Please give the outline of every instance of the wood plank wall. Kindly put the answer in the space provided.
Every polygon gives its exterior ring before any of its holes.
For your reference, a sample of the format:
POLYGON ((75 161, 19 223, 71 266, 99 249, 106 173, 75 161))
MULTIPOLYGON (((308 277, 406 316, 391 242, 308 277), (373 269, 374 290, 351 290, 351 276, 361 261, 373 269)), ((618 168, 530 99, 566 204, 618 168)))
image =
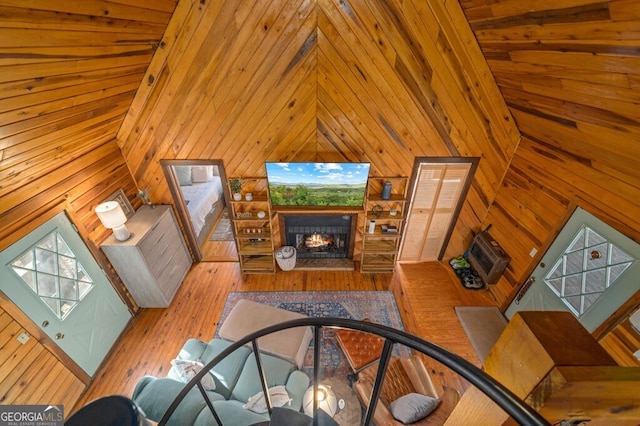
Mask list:
POLYGON ((454 251, 460 252, 471 237, 471 229, 477 229, 495 195, 520 136, 459 7, 421 0, 380 2, 317 0, 313 1, 247 2, 228 0, 194 5, 188 12, 173 15, 181 29, 156 55, 144 80, 154 83, 141 86, 117 138, 138 186, 150 189, 154 203, 172 202, 159 163, 160 159, 222 159, 227 176, 265 176, 264 161, 371 161, 373 176, 410 176, 415 156, 482 156, 470 196, 454 235, 454 251))
POLYGON ((70 371, 58 358, 39 342, 38 338, 28 333, 8 312, 0 307, 0 404, 4 405, 15 404, 40 404, 63 405, 69 409, 73 406, 85 388, 85 384, 70 371), (16 337, 24 333, 29 337, 25 343, 20 343, 16 337))
MULTIPOLYGON (((580 205, 636 241, 640 240, 640 2, 624 0, 559 0, 552 2, 525 2, 517 0, 460 0, 461 4, 492 72, 523 136, 495 200, 481 226, 493 225, 491 232, 511 256, 512 260, 505 277, 492 289, 503 306, 509 302, 574 206, 580 205), (528 253, 535 247, 540 255, 532 259, 528 253)), ((640 304, 638 295, 595 334, 601 335, 640 304)))
MULTIPOLYGON (((97 246, 108 235, 93 212, 94 207, 121 187, 136 207, 141 204, 135 197, 137 188, 116 142, 115 137, 161 39, 176 5, 176 0, 144 0, 133 2, 101 0, 71 0, 28 2, 20 0, 0 0, 0 251, 64 209, 100 263, 106 268, 108 263, 97 246)), ((15 316, 0 327, 3 376, 0 381, 0 399, 2 403, 61 403, 72 407, 88 379, 72 366, 68 368, 55 358, 55 345, 49 345, 43 337, 32 337, 28 344, 17 346, 16 333, 25 328, 34 336, 38 328, 24 316, 15 316)), ((111 279, 132 309, 137 309, 115 274, 107 269, 111 279)))

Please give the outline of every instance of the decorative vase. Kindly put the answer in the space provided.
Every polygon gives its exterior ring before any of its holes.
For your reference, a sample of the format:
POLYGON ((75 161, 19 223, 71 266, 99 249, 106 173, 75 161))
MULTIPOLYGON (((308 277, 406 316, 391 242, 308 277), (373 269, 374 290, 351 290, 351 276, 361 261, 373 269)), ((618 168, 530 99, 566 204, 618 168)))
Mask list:
POLYGON ((245 200, 248 201, 252 201, 252 193, 249 192, 245 194, 245 200))
POLYGON ((385 181, 383 184, 381 196, 382 199, 387 200, 391 198, 392 185, 390 181, 385 181))

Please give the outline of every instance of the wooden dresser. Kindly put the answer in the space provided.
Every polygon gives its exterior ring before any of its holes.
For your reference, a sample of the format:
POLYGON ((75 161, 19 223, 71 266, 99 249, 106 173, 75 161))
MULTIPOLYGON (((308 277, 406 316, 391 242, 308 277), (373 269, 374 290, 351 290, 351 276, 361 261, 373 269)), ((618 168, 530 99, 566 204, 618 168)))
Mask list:
POLYGON ((126 241, 118 241, 112 235, 100 246, 137 303, 141 307, 168 307, 191 265, 191 258, 183 239, 170 206, 141 206, 134 216, 127 221, 126 225, 132 236, 126 241))

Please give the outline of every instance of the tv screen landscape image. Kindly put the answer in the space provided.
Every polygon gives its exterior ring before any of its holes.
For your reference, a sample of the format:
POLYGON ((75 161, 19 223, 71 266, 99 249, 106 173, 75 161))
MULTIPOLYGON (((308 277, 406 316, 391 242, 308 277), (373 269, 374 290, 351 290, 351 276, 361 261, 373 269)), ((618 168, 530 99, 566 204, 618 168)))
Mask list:
POLYGON ((285 163, 267 162, 265 164, 272 206, 279 206, 354 207, 363 205, 370 165, 369 163, 335 163, 297 162, 285 163))

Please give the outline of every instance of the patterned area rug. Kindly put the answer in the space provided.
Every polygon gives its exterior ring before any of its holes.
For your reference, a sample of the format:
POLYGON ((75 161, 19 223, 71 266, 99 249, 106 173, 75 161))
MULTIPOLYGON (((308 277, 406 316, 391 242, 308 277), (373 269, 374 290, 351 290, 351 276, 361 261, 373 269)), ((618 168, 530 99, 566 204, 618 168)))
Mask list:
MULTIPOLYGON (((405 330, 392 292, 384 291, 317 291, 315 292, 230 292, 218 324, 222 324, 234 305, 242 298, 313 317, 324 318, 329 317, 361 320, 368 317, 371 322, 392 327, 399 330, 405 330)), ((321 339, 321 377, 331 377, 336 375, 346 377, 350 375, 351 370, 345 357, 338 345, 335 338, 335 331, 331 329, 323 329, 324 333, 321 339)), ((303 369, 308 375, 313 376, 313 348, 311 343, 307 353, 303 369)), ((396 355, 407 356, 410 351, 406 348, 395 348, 396 355)))

